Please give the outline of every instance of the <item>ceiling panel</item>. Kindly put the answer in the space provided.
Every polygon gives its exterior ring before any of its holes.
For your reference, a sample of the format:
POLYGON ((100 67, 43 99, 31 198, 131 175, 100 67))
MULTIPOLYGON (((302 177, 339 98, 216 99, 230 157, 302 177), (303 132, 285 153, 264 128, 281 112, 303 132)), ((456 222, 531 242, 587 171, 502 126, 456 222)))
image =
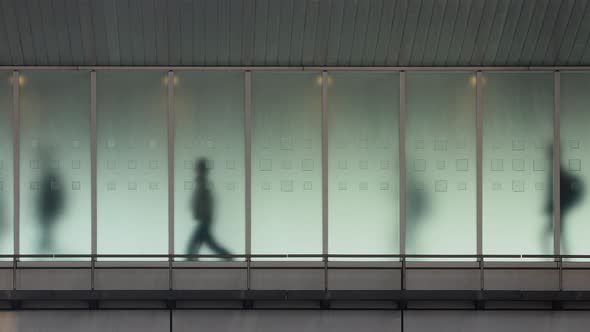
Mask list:
POLYGON ((0 0, 0 65, 61 66, 65 65, 110 66, 346 66, 519 66, 590 65, 590 0, 182 0, 0 0))

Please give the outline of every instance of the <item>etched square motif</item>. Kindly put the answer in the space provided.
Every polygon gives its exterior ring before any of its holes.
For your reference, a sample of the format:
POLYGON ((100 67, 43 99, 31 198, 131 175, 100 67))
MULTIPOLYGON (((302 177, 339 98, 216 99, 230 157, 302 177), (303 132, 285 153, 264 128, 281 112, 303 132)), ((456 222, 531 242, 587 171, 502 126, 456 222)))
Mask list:
POLYGON ((512 141, 512 150, 515 151, 524 151, 525 149, 525 144, 524 140, 520 139, 515 139, 513 140, 512 141))
POLYGON ((462 182, 459 182, 457 185, 457 190, 460 191, 466 191, 467 187, 466 183, 462 182))
POLYGON ((579 149, 580 147, 580 141, 578 140, 569 140, 568 143, 569 148, 572 149, 579 149))
POLYGON ((236 187, 236 183, 234 182, 230 182, 226 183, 226 187, 225 185, 227 191, 235 191, 236 187))
POLYGON ((368 190, 368 182, 364 181, 359 183, 359 189, 360 191, 364 191, 368 190))
POLYGON ((457 159, 456 162, 456 170, 459 171, 468 171, 468 159, 457 159))
POLYGON ((150 182, 149 185, 149 189, 152 190, 158 190, 159 188, 159 184, 156 182, 150 182))
POLYGON ((185 160, 184 163, 184 169, 194 169, 194 161, 190 160, 185 160))
POLYGON ((135 182, 128 182, 128 190, 133 190, 131 191, 137 190, 137 183, 135 182))
POLYGON ((137 161, 135 160, 128 160, 128 169, 136 169, 137 167, 137 161))
POLYGON ((524 192, 525 190, 525 184, 523 180, 513 180, 512 183, 512 191, 515 192, 524 192))
POLYGON ((417 182, 415 185, 415 190, 418 191, 423 191, 425 190, 425 186, 423 182, 417 182))
POLYGON ((194 182, 192 181, 185 181, 184 184, 184 189, 187 190, 193 190, 194 186, 194 182))
POLYGON ((115 140, 111 138, 112 139, 107 139, 106 143, 106 147, 109 149, 112 149, 116 147, 116 142, 115 140))
POLYGON ((458 138, 456 142, 456 148, 459 149, 465 149, 466 147, 466 138, 464 137, 460 138, 458 138))
POLYGON ((215 148, 215 144, 214 140, 210 139, 209 138, 206 142, 206 145, 208 149, 213 149, 215 148))
POLYGON ((536 171, 545 171, 545 167, 546 161, 541 159, 538 159, 533 161, 533 170, 536 171))
POLYGON ((447 151, 447 140, 435 140, 435 144, 434 149, 436 151, 447 151))
POLYGON ((367 137, 362 137, 360 138, 359 139, 359 148, 364 149, 368 149, 369 142, 367 137))
POLYGON ((79 191, 77 190, 81 190, 81 183, 78 181, 73 181, 72 184, 72 190, 79 191))
POLYGON ((310 181, 305 181, 303 186, 304 190, 309 191, 307 190, 312 190, 312 182, 310 181))
POLYGON ((60 160, 51 160, 50 163, 50 168, 55 169, 59 169, 60 167, 60 160))
POLYGON ((338 169, 347 169, 347 160, 338 160, 338 166, 337 164, 338 169))
POLYGON ((72 140, 72 148, 76 149, 80 148, 80 140, 74 139, 76 140, 72 140))
POLYGON ((389 182, 384 181, 380 183, 380 190, 385 191, 389 190, 390 189, 390 185, 389 182))
POLYGON ((155 139, 150 139, 148 144, 150 149, 154 149, 158 147, 158 141, 155 139))
POLYGON ((568 162, 568 169, 571 171, 581 171, 581 160, 579 159, 569 159, 568 162))
POLYGON ((283 150, 293 150, 293 141, 292 137, 281 137, 280 140, 280 149, 283 150))
POLYGON ((491 162, 491 170, 494 171, 502 171, 504 170, 503 165, 503 159, 492 159, 491 162))
POLYGON ((236 164, 235 160, 226 160, 226 169, 231 170, 232 170, 236 168, 236 164))
POLYGON ((271 171, 272 169, 272 159, 261 159, 259 162, 259 170, 264 171, 271 171))
POLYGON ((80 160, 72 160, 72 169, 80 169, 81 164, 80 160))
POLYGON ((313 143, 312 139, 308 138, 305 138, 303 141, 303 145, 304 149, 312 149, 312 145, 313 143))
POLYGON ((159 165, 157 164, 159 164, 157 160, 150 160, 149 165, 150 165, 150 169, 158 169, 159 165))
POLYGON ((381 160, 380 163, 380 169, 384 170, 389 169, 390 165, 390 161, 388 160, 381 160))
POLYGON ((535 190, 538 191, 544 191, 545 187, 545 184, 542 182, 536 182, 535 185, 535 190))
POLYGON ((435 183, 435 191, 438 192, 447 192, 447 181, 445 180, 437 180, 435 183))
POLYGON ((290 160, 282 160, 281 164, 281 168, 285 170, 289 170, 292 169, 292 161, 290 160))
POLYGON ((302 170, 305 171, 312 171, 314 168, 314 160, 312 159, 304 159, 302 162, 302 170))
POLYGON ((359 169, 366 170, 369 168, 369 164, 368 160, 360 160, 359 163, 359 169))
POLYGON ((424 149, 425 143, 424 145, 424 140, 416 140, 415 145, 415 149, 424 149))
POLYGON ((114 182, 111 182, 107 183, 107 190, 110 191, 115 191, 116 189, 116 183, 114 182))
POLYGON ((422 159, 418 159, 414 160, 414 170, 417 171, 425 171, 426 169, 426 160, 422 159))
POLYGON ((512 167, 513 171, 524 171, 525 169, 525 163, 524 159, 513 159, 512 162, 512 167))
POLYGON ((39 190, 40 186, 40 183, 36 181, 34 181, 30 183, 30 190, 34 191, 39 190))
POLYGON ((38 148, 39 144, 39 140, 37 139, 32 139, 31 143, 31 147, 35 149, 36 148, 38 148))
POLYGON ((265 191, 270 191, 271 189, 271 183, 267 182, 263 182, 265 183, 262 183, 262 190, 265 191))
POLYGON ((55 181, 51 181, 50 184, 50 190, 53 191, 57 191, 61 189, 61 187, 59 183, 55 181))
POLYGON ((293 192, 293 181, 291 180, 282 180, 281 183, 281 191, 284 192, 293 192))
POLYGON ((107 169, 115 169, 116 167, 116 160, 107 160, 107 169))
POLYGON ((339 182, 338 185, 338 190, 342 191, 346 191, 347 189, 347 183, 345 182, 339 182))
POLYGON ((494 182, 492 185, 492 190, 495 191, 501 191, 502 189, 502 184, 499 182, 494 182))
POLYGON ((442 170, 446 169, 446 160, 437 160, 436 162, 437 168, 438 170, 442 170))

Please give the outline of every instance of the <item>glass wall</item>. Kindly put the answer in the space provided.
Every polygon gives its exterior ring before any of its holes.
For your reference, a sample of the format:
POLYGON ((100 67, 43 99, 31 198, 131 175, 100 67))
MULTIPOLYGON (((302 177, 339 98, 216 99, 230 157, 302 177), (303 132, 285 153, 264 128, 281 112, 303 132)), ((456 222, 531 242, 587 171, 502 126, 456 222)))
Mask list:
POLYGON ((484 109, 483 130, 483 254, 549 254, 553 252, 552 181, 553 101, 553 74, 549 72, 495 72, 483 74, 483 105, 484 109))
POLYGON ((244 72, 176 72, 174 100, 175 106, 175 241, 176 253, 191 254, 245 254, 245 183, 244 160, 245 155, 244 130, 244 72))
POLYGON ((12 122, 12 71, 0 71, 0 254, 11 254, 13 251, 13 161, 12 137, 13 133, 11 124, 12 122))
POLYGON ((586 166, 590 165, 590 156, 588 152, 590 145, 590 134, 588 127, 590 120, 590 113, 588 109, 590 105, 590 96, 587 91, 590 84, 590 74, 586 72, 563 72, 561 76, 561 139, 560 195, 561 203, 560 207, 561 217, 561 244, 562 254, 571 254, 586 255, 590 254, 590 241, 587 240, 590 233, 590 205, 588 201, 590 174, 586 166))
POLYGON ((337 72, 330 74, 328 82, 329 141, 329 195, 328 211, 329 219, 329 254, 399 254, 399 85, 399 73, 337 72))
POLYGON ((474 73, 466 72, 462 73, 418 72, 406 74, 406 122, 405 126, 406 142, 406 253, 411 254, 476 254, 476 164, 475 160, 476 124, 476 79, 474 73))
POLYGON ((321 151, 321 92, 322 78, 318 73, 288 72, 254 72, 252 76, 252 116, 251 120, 252 132, 252 252, 258 254, 281 254, 285 253, 310 254, 322 253, 322 206, 321 151))
POLYGON ((167 145, 168 75, 166 71, 136 71, 130 72, 116 71, 110 72, 102 71, 97 73, 97 209, 98 218, 97 243, 99 254, 168 254, 168 170, 167 145))
POLYGON ((20 246, 22 254, 47 254, 62 253, 89 254, 91 241, 90 156, 90 73, 82 71, 32 71, 20 73, 20 246))

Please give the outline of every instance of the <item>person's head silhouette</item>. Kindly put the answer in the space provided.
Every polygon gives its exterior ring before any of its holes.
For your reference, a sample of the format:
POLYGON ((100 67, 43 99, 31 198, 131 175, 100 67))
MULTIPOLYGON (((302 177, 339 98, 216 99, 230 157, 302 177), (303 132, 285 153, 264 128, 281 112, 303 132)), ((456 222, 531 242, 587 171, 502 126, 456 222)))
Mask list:
POLYGON ((207 159, 203 158, 201 158, 197 160, 196 171, 197 175, 199 178, 203 178, 207 177, 208 171, 209 171, 208 167, 208 163, 207 159))

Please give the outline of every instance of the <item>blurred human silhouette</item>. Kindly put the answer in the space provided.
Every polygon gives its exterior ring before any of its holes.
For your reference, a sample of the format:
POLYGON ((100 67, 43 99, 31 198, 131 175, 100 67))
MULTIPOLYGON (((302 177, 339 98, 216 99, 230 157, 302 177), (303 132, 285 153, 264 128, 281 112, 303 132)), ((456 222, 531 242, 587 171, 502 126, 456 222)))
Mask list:
POLYGON ((207 160, 202 158, 197 161, 196 173, 197 171, 197 187, 193 195, 192 206, 193 217, 198 222, 198 226, 192 236, 187 250, 187 254, 198 254, 200 249, 203 244, 207 244, 215 254, 227 255, 231 254, 215 240, 211 233, 212 224, 214 220, 214 200, 209 185, 207 160))
POLYGON ((419 236, 420 228, 424 226, 421 224, 421 220, 428 211, 428 200, 427 195, 424 189, 415 178, 413 172, 406 172, 406 215, 407 253, 415 253, 420 251, 421 244, 419 242, 420 234, 419 236))
MULTIPOLYGON (((583 198, 584 192, 584 187, 579 177, 567 171, 560 163, 560 167, 559 171, 560 175, 560 230, 561 234, 564 234, 566 222, 565 215, 583 198)), ((550 167, 549 178, 549 187, 547 203, 545 212, 548 216, 548 227, 546 228, 546 232, 552 234, 554 229, 554 223, 553 214, 554 210, 553 201, 553 167, 550 167)), ((561 243, 563 250, 562 254, 568 254, 568 249, 567 242, 563 236, 561 243)), ((553 160, 553 146, 549 145, 548 150, 548 159, 553 160)))
POLYGON ((38 216, 41 228, 39 247, 41 253, 45 253, 53 251, 53 229, 59 216, 62 213, 64 205, 64 193, 62 183, 58 173, 51 167, 49 167, 49 155, 46 151, 42 153, 40 161, 41 165, 41 177, 39 186, 38 205, 38 216))

